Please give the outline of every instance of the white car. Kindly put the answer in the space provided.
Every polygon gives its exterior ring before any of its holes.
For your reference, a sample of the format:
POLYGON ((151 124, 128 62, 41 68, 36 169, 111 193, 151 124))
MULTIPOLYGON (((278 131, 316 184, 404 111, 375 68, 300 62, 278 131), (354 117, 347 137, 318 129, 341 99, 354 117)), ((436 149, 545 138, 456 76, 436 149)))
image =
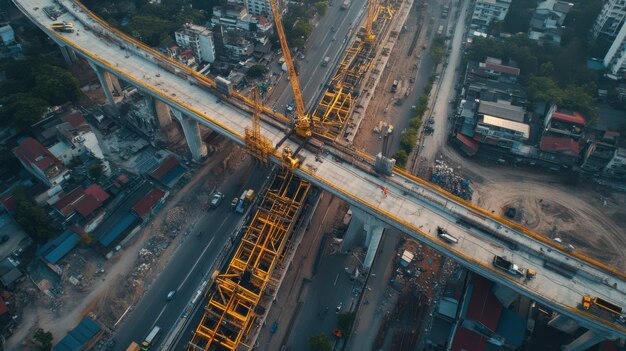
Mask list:
POLYGON ((221 203, 224 197, 224 195, 220 192, 216 192, 212 197, 210 201, 210 209, 214 209, 218 207, 221 203))

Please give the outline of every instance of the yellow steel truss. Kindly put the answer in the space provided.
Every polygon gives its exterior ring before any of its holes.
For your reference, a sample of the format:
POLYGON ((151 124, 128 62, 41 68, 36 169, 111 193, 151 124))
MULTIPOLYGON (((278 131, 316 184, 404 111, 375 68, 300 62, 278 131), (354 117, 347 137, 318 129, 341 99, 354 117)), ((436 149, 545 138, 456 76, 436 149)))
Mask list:
POLYGON ((269 286, 275 269, 282 266, 287 243, 310 187, 309 183, 298 178, 286 168, 275 176, 266 194, 262 200, 233 257, 225 271, 216 278, 208 293, 209 301, 205 307, 205 312, 191 340, 187 346, 187 350, 251 350, 249 336, 255 320, 259 317, 259 302, 269 286))

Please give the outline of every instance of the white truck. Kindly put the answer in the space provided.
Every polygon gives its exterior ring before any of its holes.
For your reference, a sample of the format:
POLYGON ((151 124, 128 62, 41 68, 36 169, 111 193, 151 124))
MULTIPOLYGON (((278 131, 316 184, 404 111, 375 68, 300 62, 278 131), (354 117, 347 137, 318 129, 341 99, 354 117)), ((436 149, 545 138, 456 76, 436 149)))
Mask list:
POLYGON ((328 56, 326 56, 321 63, 321 66, 325 67, 326 66, 327 66, 330 60, 330 57, 328 56))
POLYGON ((493 262, 493 264, 495 267, 505 271, 512 275, 520 277, 524 276, 524 270, 515 264, 509 261, 505 258, 501 256, 495 256, 493 262))
POLYGON ((352 0, 344 0, 341 6, 342 7, 340 8, 345 10, 349 8, 351 1, 352 0))
POLYGON ((141 347, 142 351, 148 351, 153 345, 161 330, 159 326, 155 326, 150 332, 147 336, 142 343, 141 347))

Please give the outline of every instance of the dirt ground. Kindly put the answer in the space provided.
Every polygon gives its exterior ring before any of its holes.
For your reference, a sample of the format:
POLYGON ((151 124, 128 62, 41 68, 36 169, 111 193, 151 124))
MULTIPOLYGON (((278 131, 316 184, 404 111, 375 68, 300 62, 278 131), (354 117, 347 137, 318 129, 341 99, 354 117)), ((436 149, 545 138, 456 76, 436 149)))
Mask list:
MULTIPOLYGON (((164 235, 172 232, 172 227, 178 227, 177 234, 186 232, 202 211, 198 204, 216 185, 216 179, 227 173, 231 174, 244 160, 242 149, 227 141, 211 159, 187 179, 187 183, 176 191, 165 205, 156 215, 118 255, 96 267, 87 261, 82 272, 85 277, 82 288, 77 288, 66 282, 61 297, 54 299, 37 292, 29 305, 25 307, 22 320, 12 336, 7 341, 6 350, 29 350, 31 346, 29 339, 35 329, 40 327, 54 335, 55 340, 61 339, 67 331, 75 327, 82 317, 93 313, 105 327, 111 328, 129 306, 134 305, 151 282, 167 263, 185 235, 164 235), (153 257, 142 257, 139 251, 148 247, 153 257), (96 272, 99 267, 104 268, 105 273, 96 272), (142 262, 148 265, 142 267, 142 262)), ((90 252, 84 257, 88 259, 96 253, 90 252)))
POLYGON ((617 192, 592 184, 584 183, 574 186, 565 184, 561 175, 533 169, 499 166, 491 162, 468 159, 461 156, 454 150, 445 146, 441 154, 447 161, 460 167, 461 173, 472 181, 472 186, 475 190, 473 202, 482 207, 503 216, 508 206, 517 208, 516 220, 531 230, 551 238, 560 238, 585 254, 622 269, 626 269, 626 204, 626 194, 617 192))

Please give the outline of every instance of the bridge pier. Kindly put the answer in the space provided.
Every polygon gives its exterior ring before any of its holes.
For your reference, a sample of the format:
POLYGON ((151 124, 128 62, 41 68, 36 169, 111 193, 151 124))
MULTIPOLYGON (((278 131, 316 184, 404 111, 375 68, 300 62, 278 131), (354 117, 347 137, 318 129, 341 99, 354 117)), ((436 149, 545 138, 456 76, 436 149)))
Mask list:
POLYGON ((372 264, 380 243, 382 239, 383 231, 388 227, 387 224, 357 208, 351 206, 351 210, 353 214, 349 227, 344 238, 342 249, 345 247, 354 247, 363 242, 367 249, 367 253, 363 263, 364 269, 369 269, 372 264), (363 239, 363 232, 365 236, 363 239))
POLYGON ((590 330, 589 330, 583 334, 569 344, 562 346, 562 351, 582 351, 586 350, 604 340, 606 338, 597 334, 590 330))
POLYGON ((512 289, 508 287, 498 283, 496 283, 493 288, 493 292, 496 297, 502 304, 507 309, 511 304, 514 301, 519 297, 519 293, 516 292, 512 289))
POLYGON ((121 89, 117 77, 113 76, 109 73, 103 69, 96 65, 91 62, 88 62, 97 75, 102 88, 106 96, 108 104, 113 110, 117 115, 118 113, 116 102, 112 93, 116 87, 120 90, 117 91, 118 96, 121 92, 121 89))
POLYGON ((573 334, 580 327, 578 323, 574 320, 568 317, 564 316, 560 314, 559 313, 548 322, 548 325, 559 330, 569 334, 573 334))
POLYGON ((196 162, 200 162, 207 154, 207 147, 202 141, 201 135, 198 122, 186 115, 182 112, 174 108, 169 107, 172 113, 180 123, 182 127, 188 146, 192 155, 192 159, 196 162))
POLYGON ((60 45, 59 44, 59 48, 64 59, 67 65, 70 66, 77 61, 77 57, 75 51, 72 50, 66 46, 60 45))

